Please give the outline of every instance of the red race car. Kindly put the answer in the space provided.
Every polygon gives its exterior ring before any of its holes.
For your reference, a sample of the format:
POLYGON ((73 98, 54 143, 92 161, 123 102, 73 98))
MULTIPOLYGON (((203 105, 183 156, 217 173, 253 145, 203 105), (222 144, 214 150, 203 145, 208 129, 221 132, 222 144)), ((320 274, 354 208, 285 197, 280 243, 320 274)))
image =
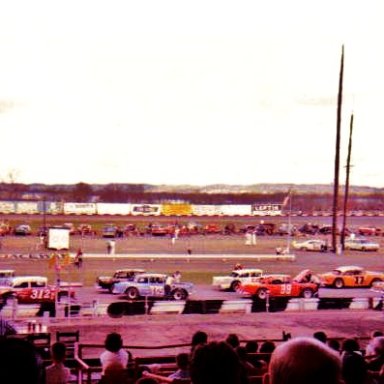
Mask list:
POLYGON ((12 278, 10 284, 0 287, 0 295, 5 302, 10 297, 16 297, 19 304, 35 304, 45 302, 54 302, 57 294, 58 301, 63 297, 69 297, 74 298, 75 294, 74 291, 70 291, 67 289, 58 288, 54 286, 49 286, 47 283, 47 278, 42 276, 20 276, 12 278))
POLYGON ((302 271, 297 277, 293 278, 289 275, 285 274, 274 274, 264 275, 260 277, 253 280, 255 281, 243 283, 238 290, 239 293, 245 296, 252 296, 264 300, 269 294, 269 297, 297 297, 310 298, 318 295, 319 284, 309 271, 302 271))

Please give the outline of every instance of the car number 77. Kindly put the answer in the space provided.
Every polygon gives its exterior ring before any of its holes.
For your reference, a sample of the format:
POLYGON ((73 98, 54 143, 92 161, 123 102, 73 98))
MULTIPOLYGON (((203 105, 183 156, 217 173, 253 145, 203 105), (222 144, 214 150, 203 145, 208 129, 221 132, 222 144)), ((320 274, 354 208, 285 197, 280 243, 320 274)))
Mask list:
POLYGON ((364 278, 363 276, 356 276, 355 279, 355 284, 359 285, 363 284, 364 278))

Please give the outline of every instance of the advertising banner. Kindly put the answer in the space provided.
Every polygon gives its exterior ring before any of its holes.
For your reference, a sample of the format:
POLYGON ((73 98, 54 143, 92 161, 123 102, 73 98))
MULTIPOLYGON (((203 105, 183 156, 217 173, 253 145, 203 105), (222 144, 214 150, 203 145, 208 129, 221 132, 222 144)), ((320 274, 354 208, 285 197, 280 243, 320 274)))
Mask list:
POLYGON ((96 210, 96 204, 94 203, 64 203, 64 214, 68 214, 89 215, 94 215, 97 213, 96 210))
POLYGON ((131 204, 123 203, 96 203, 97 213, 97 214, 102 215, 129 215, 131 211, 131 204))
POLYGON ((151 216, 151 215, 155 216, 159 216, 161 212, 161 205, 149 204, 132 204, 131 207, 131 213, 132 215, 136 215, 151 216))
POLYGON ((271 203, 269 204, 253 204, 252 207, 252 215, 257 216, 281 216, 282 214, 282 204, 277 204, 271 203))
POLYGON ((192 205, 188 204, 163 204, 162 206, 161 213, 166 216, 187 216, 192 215, 192 205))

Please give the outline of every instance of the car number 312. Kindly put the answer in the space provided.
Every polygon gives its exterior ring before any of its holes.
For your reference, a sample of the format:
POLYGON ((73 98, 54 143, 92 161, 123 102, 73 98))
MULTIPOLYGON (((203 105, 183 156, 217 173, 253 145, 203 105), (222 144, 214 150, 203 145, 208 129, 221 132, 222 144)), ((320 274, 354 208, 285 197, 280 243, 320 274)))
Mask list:
POLYGON ((30 298, 30 299, 35 300, 47 299, 48 301, 54 294, 55 293, 51 290, 47 289, 42 290, 38 289, 34 289, 31 291, 30 298))

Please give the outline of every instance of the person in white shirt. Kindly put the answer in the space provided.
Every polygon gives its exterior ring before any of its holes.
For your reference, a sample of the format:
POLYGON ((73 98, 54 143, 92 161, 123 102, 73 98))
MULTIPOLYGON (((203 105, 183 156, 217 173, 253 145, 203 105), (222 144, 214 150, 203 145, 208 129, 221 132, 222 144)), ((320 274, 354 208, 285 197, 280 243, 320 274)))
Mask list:
POLYGON ((123 348, 123 342, 120 334, 114 332, 108 334, 105 340, 105 351, 101 353, 100 358, 101 363, 102 367, 102 374, 104 374, 107 367, 112 364, 120 364, 124 367, 127 367, 128 362, 129 358, 128 352, 123 348))

